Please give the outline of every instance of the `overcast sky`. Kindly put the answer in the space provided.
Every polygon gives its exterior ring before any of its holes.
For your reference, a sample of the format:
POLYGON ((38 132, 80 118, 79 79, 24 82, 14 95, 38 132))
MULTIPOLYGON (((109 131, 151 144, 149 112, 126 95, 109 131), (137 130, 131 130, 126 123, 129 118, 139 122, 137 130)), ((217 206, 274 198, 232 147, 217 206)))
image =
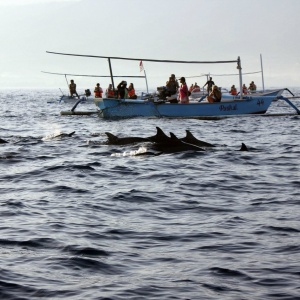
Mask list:
MULTIPOLYGON (((0 87, 53 88, 67 88, 65 76, 44 74, 40 71, 78 74, 109 75, 108 60, 54 55, 45 51, 94 55, 157 59, 210 61, 223 60, 236 60, 239 55, 242 63, 243 73, 261 71, 260 55, 262 53, 265 87, 300 87, 300 41, 299 37, 300 23, 300 0, 125 0, 0 0, 0 87)), ((164 85, 171 73, 187 77, 206 73, 217 74, 232 74, 237 72, 236 64, 207 65, 188 65, 144 62, 150 88, 164 85)), ((112 65, 114 75, 141 75, 138 62, 132 61, 128 62, 113 60, 112 65)), ((88 88, 92 89, 97 81, 105 88, 108 84, 109 78, 95 78, 73 77, 80 91, 88 88)), ((237 76, 213 76, 215 83, 226 88, 239 83, 237 76)), ((261 73, 243 76, 243 82, 247 85, 254 79, 259 89, 262 85, 261 73)), ((135 83, 135 88, 145 88, 145 81, 141 79, 127 79, 135 83)), ((205 77, 187 79, 188 84, 197 81, 201 86, 207 81, 205 77)))

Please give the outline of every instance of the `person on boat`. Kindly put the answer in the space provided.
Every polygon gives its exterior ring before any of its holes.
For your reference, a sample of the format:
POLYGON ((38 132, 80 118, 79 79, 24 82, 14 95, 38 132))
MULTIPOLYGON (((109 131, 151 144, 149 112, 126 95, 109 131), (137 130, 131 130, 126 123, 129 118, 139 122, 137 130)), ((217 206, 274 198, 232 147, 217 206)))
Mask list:
POLYGON ((102 95, 103 91, 99 83, 97 83, 95 88, 94 90, 94 94, 95 98, 102 98, 102 95))
POLYGON ((115 98, 115 94, 112 84, 109 84, 108 88, 106 90, 106 97, 109 98, 115 98))
POLYGON ((179 86, 178 81, 176 79, 175 74, 171 74, 170 78, 169 76, 169 81, 167 81, 166 86, 166 90, 167 88, 166 94, 169 96, 176 94, 178 90, 179 86))
POLYGON ((189 87, 189 91, 192 92, 194 88, 194 84, 193 84, 189 87))
POLYGON ((245 84, 243 84, 242 89, 244 95, 248 94, 248 90, 245 84))
POLYGON ((212 91, 210 93, 207 97, 207 99, 209 103, 220 102, 222 97, 222 93, 218 86, 214 85, 212 87, 212 91))
POLYGON ((200 92, 200 86, 197 85, 197 82, 195 82, 193 92, 200 92))
POLYGON ((124 99, 127 98, 127 83, 126 81, 122 81, 118 84, 117 88, 118 92, 118 95, 120 99, 124 99))
POLYGON ((71 81, 70 79, 69 89, 70 95, 72 98, 74 94, 78 97, 79 100, 80 98, 76 90, 76 85, 73 79, 71 81))
POLYGON ((137 99, 137 94, 136 96, 135 91, 133 83, 130 83, 128 89, 128 98, 131 99, 137 99))
POLYGON ((189 102, 189 98, 188 94, 189 92, 185 79, 185 77, 181 77, 180 80, 181 85, 179 89, 179 102, 182 104, 188 104, 189 102))
POLYGON ((248 89, 250 92, 251 93, 255 93, 256 91, 256 86, 254 82, 255 81, 252 81, 249 86, 248 89))
POLYGON ((234 84, 233 86, 232 84, 231 89, 229 93, 232 95, 237 95, 237 90, 234 84))
POLYGON ((86 89, 85 92, 85 96, 87 97, 91 96, 91 94, 90 89, 86 89))
POLYGON ((209 79, 205 84, 203 87, 203 89, 206 85, 207 87, 207 93, 209 94, 212 90, 213 85, 215 84, 213 80, 212 82, 212 77, 209 77, 209 79))

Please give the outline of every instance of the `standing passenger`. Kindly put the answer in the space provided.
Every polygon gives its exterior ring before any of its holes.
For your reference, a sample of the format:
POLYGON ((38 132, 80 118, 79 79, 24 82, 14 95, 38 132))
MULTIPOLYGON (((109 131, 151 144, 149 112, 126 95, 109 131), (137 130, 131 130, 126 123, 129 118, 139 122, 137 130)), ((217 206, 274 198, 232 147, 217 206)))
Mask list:
POLYGON ((179 99, 181 104, 188 104, 189 102, 188 91, 189 93, 187 85, 185 81, 185 77, 181 77, 180 80, 181 85, 179 89, 179 99))
POLYGON ((121 81, 117 87, 118 91, 119 98, 121 99, 125 99, 127 95, 126 96, 127 92, 127 82, 125 81, 121 81))
POLYGON ((179 86, 178 81, 176 79, 175 74, 171 74, 170 78, 169 76, 169 82, 168 80, 166 84, 167 92, 167 96, 171 96, 177 93, 179 86))
POLYGON ((209 79, 205 84, 203 87, 204 88, 207 84, 207 93, 210 93, 212 90, 212 86, 214 85, 214 81, 212 81, 212 77, 209 77, 209 79))
POLYGON ((80 98, 76 90, 76 83, 75 85, 74 80, 70 80, 69 89, 71 98, 72 96, 73 98, 74 93, 78 98, 79 100, 80 98))

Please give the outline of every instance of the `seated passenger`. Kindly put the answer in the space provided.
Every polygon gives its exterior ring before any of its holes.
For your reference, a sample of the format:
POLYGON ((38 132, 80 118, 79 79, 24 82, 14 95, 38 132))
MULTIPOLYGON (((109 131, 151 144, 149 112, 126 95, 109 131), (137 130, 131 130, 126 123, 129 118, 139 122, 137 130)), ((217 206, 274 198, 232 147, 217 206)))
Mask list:
POLYGON ((115 94, 114 90, 112 86, 112 84, 109 84, 108 88, 106 90, 106 97, 109 98, 115 98, 115 94))
POLYGON ((242 89, 244 95, 248 94, 248 90, 245 84, 243 84, 242 89))
POLYGON ((254 81, 252 81, 249 86, 248 89, 251 93, 254 92, 256 92, 256 84, 255 86, 254 81))
POLYGON ((192 84, 189 89, 189 90, 191 93, 194 89, 194 84, 192 84))
POLYGON ((200 88, 197 84, 197 82, 195 82, 193 92, 200 92, 200 88))
POLYGON ((94 90, 94 94, 95 98, 102 98, 102 94, 103 92, 102 88, 101 88, 99 83, 97 83, 95 88, 94 90))
POLYGON ((222 94, 219 88, 215 85, 213 85, 212 88, 212 90, 207 98, 208 102, 212 103, 216 102, 220 102, 222 97, 222 94))
POLYGON ((133 83, 130 83, 129 87, 128 88, 128 98, 131 99, 137 99, 137 94, 136 96, 135 91, 133 83))
POLYGON ((237 95, 237 90, 235 86, 236 85, 232 85, 231 89, 229 93, 232 95, 237 95))

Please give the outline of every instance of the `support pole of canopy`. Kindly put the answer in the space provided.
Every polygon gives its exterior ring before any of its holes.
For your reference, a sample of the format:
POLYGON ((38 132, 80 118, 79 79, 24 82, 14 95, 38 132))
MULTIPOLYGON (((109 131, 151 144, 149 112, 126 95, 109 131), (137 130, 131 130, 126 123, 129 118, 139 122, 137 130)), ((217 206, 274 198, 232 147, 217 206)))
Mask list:
POLYGON ((109 66, 111 79, 112 85, 113 86, 113 90, 115 90, 115 88, 114 83, 112 70, 110 57, 108 57, 109 66))
POLYGON ((237 62, 237 69, 239 70, 239 74, 240 88, 240 98, 242 101, 243 95, 242 80, 242 70, 240 57, 238 57, 237 62))
POLYGON ((265 89, 264 86, 264 79, 263 70, 262 55, 260 54, 261 67, 262 81, 263 93, 265 89))
MULTIPOLYGON (((69 86, 66 74, 65 73, 65 77, 68 89, 69 91, 69 86)), ((69 96, 72 96, 70 94, 69 92, 69 96)))
POLYGON ((148 88, 147 78, 146 73, 144 68, 144 71, 145 79, 146 83, 147 93, 149 93, 148 88))

